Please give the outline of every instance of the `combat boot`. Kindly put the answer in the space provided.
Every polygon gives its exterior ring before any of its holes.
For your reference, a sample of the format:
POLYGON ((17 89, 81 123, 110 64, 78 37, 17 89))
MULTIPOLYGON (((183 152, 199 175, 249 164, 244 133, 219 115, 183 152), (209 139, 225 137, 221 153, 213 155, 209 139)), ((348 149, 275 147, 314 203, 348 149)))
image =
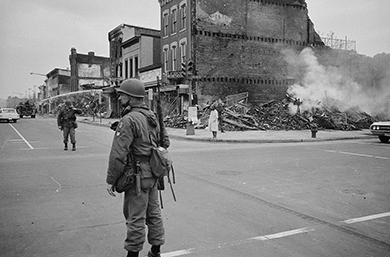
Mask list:
POLYGON ((66 143, 64 143, 64 149, 65 151, 68 150, 68 144, 66 143))
POLYGON ((128 251, 128 253, 126 257, 138 257, 139 256, 139 252, 134 252, 128 251))
POLYGON ((76 144, 74 142, 72 149, 72 151, 76 151, 76 144))
POLYGON ((148 257, 161 257, 161 254, 159 253, 153 254, 150 250, 148 253, 148 257))
POLYGON ((148 253, 148 257, 161 257, 160 250, 160 246, 156 246, 154 244, 151 248, 151 249, 148 253))

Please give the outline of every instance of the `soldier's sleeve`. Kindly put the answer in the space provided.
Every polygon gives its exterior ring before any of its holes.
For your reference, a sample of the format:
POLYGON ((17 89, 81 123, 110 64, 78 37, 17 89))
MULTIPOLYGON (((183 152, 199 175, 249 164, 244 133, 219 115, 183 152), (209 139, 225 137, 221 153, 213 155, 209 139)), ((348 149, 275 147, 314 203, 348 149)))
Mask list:
POLYGON ((116 181, 119 177, 123 171, 126 164, 127 164, 127 160, 130 152, 130 147, 134 139, 134 135, 133 133, 130 119, 123 117, 119 123, 113 139, 111 150, 109 157, 109 161, 108 165, 106 182, 111 185, 114 185, 116 181))
POLYGON ((57 124, 58 126, 62 126, 62 121, 63 113, 64 112, 60 111, 57 117, 57 124))

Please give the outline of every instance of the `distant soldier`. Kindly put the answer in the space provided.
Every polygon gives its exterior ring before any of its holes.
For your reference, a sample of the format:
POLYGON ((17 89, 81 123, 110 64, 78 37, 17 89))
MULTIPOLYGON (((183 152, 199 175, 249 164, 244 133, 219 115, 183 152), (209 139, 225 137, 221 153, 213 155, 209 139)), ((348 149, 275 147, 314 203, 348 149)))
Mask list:
POLYGON ((81 110, 74 108, 71 101, 70 100, 66 100, 64 106, 58 115, 57 120, 58 127, 63 133, 64 150, 68 150, 68 143, 69 135, 72 145, 73 145, 72 150, 73 151, 77 150, 76 149, 75 129, 77 128, 76 118, 75 114, 81 114, 82 112, 81 110))

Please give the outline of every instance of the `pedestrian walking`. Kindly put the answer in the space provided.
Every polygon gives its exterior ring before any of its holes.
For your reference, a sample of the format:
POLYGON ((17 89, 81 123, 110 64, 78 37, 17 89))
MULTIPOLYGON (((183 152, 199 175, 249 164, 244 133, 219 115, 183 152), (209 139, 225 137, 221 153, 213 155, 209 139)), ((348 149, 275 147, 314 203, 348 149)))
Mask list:
MULTIPOLYGON (((155 114, 146 105, 144 101, 145 89, 143 83, 136 79, 128 79, 122 82, 118 90, 120 103, 125 108, 122 113, 122 117, 117 125, 110 153, 106 179, 108 192, 111 196, 115 196, 115 184, 118 179, 126 168, 132 170, 131 174, 140 174, 140 186, 137 179, 133 179, 133 183, 129 190, 124 192, 123 213, 126 220, 127 234, 124 244, 124 248, 128 252, 127 257, 137 257, 142 249, 145 242, 146 229, 145 224, 148 228, 147 235, 148 241, 151 247, 147 257, 160 257, 161 247, 165 242, 165 234, 158 197, 157 179, 152 173, 149 161, 153 145, 158 145, 160 134, 160 128, 155 114)), ((164 129, 164 143, 163 147, 169 148, 169 139, 164 129)))
POLYGON ((77 127, 76 116, 74 115, 83 113, 82 112, 82 111, 76 108, 74 108, 72 103, 70 100, 66 100, 64 105, 62 109, 59 113, 57 117, 57 123, 58 127, 62 132, 63 130, 63 136, 64 150, 68 150, 68 143, 69 137, 72 144, 72 151, 76 151, 76 141, 75 130, 77 127))
POLYGON ((215 105, 211 105, 210 110, 211 108, 211 110, 208 122, 208 126, 210 131, 212 132, 213 140, 215 140, 217 139, 218 123, 218 113, 216 109, 215 105))

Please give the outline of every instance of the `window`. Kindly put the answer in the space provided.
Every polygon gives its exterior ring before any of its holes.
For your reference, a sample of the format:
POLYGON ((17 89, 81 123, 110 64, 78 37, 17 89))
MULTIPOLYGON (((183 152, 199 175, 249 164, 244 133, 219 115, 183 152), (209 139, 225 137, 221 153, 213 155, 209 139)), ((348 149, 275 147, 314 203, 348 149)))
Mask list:
POLYGON ((163 37, 167 37, 168 35, 168 29, 169 19, 168 10, 164 12, 163 15, 163 37))
POLYGON ((171 30, 171 34, 173 34, 177 33, 177 11, 176 7, 174 7, 171 12, 171 16, 172 22, 171 27, 172 25, 171 30))
POLYGON ((163 63, 164 67, 163 68, 165 72, 168 71, 169 67, 168 68, 168 63, 169 59, 168 58, 169 50, 168 46, 164 46, 163 51, 163 59, 164 57, 163 63))
POLYGON ((174 71, 176 70, 177 56, 177 48, 176 44, 172 44, 171 48, 172 60, 172 70, 174 71))
POLYGON ((129 70, 128 59, 126 59, 125 62, 125 78, 129 78, 128 75, 129 77, 129 72, 128 68, 129 70))
POLYGON ((186 4, 185 2, 180 4, 180 30, 182 30, 186 29, 187 15, 187 11, 186 4))
POLYGON ((137 77, 139 73, 138 68, 138 56, 135 56, 134 63, 135 73, 135 77, 137 77))
POLYGON ((133 70, 133 58, 130 58, 130 69, 129 67, 130 71, 130 77, 131 79, 134 75, 133 70))
POLYGON ((187 59, 187 40, 186 38, 182 38, 184 39, 180 40, 179 46, 180 50, 180 59, 181 63, 186 63, 187 59))

